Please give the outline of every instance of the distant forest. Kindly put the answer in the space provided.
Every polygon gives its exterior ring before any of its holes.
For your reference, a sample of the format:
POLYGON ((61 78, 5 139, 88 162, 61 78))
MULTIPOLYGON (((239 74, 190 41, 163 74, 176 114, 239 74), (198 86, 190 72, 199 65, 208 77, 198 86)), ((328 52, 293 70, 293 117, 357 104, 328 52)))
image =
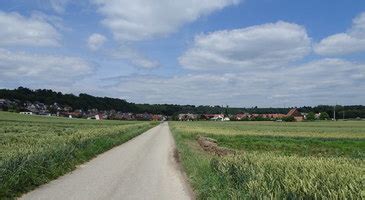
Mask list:
MULTIPOLYGON (((164 104, 135 104, 122 99, 106 97, 97 97, 82 93, 78 95, 70 94, 65 94, 47 89, 42 89, 32 90, 24 87, 20 87, 12 90, 6 89, 0 89, 0 98, 12 100, 17 100, 21 102, 35 102, 37 101, 45 104, 50 105, 56 102, 62 105, 66 105, 70 106, 74 109, 81 109, 86 110, 95 108, 99 110, 114 110, 123 112, 140 113, 146 113, 161 114, 171 116, 183 113, 206 114, 210 114, 223 113, 227 114, 250 113, 264 114, 265 113, 279 113, 286 114, 290 108, 260 108, 256 107, 248 108, 238 108, 219 106, 204 106, 186 105, 164 104)), ((365 106, 361 105, 356 105, 344 106, 336 105, 336 118, 358 118, 356 117, 365 118, 365 106)), ((308 113, 309 112, 327 112, 332 119, 333 115, 333 106, 325 105, 321 105, 313 107, 298 107, 299 111, 308 113)))

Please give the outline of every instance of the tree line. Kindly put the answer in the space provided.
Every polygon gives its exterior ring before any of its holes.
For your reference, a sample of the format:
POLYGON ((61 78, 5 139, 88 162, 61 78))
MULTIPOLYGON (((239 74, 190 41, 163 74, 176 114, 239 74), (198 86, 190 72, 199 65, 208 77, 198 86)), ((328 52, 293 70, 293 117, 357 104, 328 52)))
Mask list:
MULTIPOLYGON (((32 90, 24 87, 20 87, 15 89, 0 89, 0 98, 12 100, 17 100, 21 103, 28 102, 38 102, 50 105, 56 102, 61 105, 66 105, 76 109, 88 110, 95 108, 99 110, 114 110, 124 112, 161 114, 169 116, 173 116, 182 113, 205 114, 215 114, 220 113, 232 115, 240 113, 246 113, 269 114, 277 113, 286 114, 290 108, 260 108, 256 107, 248 108, 236 108, 223 106, 219 105, 213 106, 199 105, 201 106, 189 105, 165 104, 136 104, 122 99, 106 97, 96 97, 88 94, 82 93, 78 95, 70 94, 65 94, 47 89, 42 89, 32 90)), ((365 118, 365 106, 360 105, 342 106, 337 105, 336 108, 336 118, 365 118)), ((313 107, 298 107, 299 111, 308 113, 313 112, 313 113, 326 112, 331 119, 333 116, 333 106, 325 105, 320 105, 313 107)))

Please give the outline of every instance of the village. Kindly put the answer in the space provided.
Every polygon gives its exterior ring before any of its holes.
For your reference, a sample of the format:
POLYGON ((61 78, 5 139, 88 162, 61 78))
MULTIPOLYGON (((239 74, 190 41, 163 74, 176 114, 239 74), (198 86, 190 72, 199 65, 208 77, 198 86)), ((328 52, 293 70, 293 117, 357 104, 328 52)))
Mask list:
MULTIPOLYGON (((161 114, 151 113, 140 113, 124 112, 113 110, 99 110, 95 108, 86 110, 78 109, 74 109, 69 106, 56 103, 49 105, 39 102, 21 102, 16 100, 0 99, 0 110, 3 110, 15 112, 26 115, 33 115, 52 116, 72 118, 81 118, 99 120, 128 120, 151 121, 163 121, 167 120, 184 121, 205 121, 203 120, 217 121, 292 121, 300 122, 307 119, 308 113, 302 113, 296 108, 291 108, 287 114, 277 113, 271 113, 263 114, 251 113, 225 114, 221 113, 213 114, 205 114, 181 113, 174 116, 166 116, 161 114)), ((319 119, 321 113, 315 113, 315 119, 319 119)))
MULTIPOLYGON (((280 114, 278 113, 274 114, 270 114, 240 113, 235 115, 219 114, 189 114, 191 113, 185 114, 179 114, 178 116, 178 120, 181 121, 189 121, 202 120, 223 121, 295 121, 299 122, 305 120, 307 115, 307 113, 302 113, 298 111, 299 110, 295 108, 288 110, 290 111, 286 114, 280 114)), ((315 115, 319 118, 320 113, 315 115)))
POLYGON ((127 113, 114 110, 102 111, 95 108, 86 110, 78 109, 74 109, 71 107, 66 105, 62 105, 55 103, 48 105, 38 102, 29 102, 21 103, 15 100, 13 101, 6 99, 0 99, 0 111, 10 111, 14 112, 19 111, 20 114, 29 115, 54 116, 60 117, 75 118, 82 118, 100 120, 128 120, 151 121, 161 121, 166 120, 165 116, 157 114, 143 113, 127 113))

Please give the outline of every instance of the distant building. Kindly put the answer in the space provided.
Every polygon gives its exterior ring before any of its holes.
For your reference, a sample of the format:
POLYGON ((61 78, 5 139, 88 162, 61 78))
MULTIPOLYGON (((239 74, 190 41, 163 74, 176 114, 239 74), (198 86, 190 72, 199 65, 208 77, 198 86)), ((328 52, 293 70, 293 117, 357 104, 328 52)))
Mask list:
POLYGON ((64 106, 63 110, 66 112, 71 112, 73 110, 72 107, 65 105, 67 106, 64 106))
POLYGON ((268 119, 280 119, 286 116, 285 114, 280 114, 276 113, 272 114, 258 114, 254 113, 252 114, 246 113, 242 113, 244 114, 239 114, 235 115, 234 119, 236 120, 253 119, 261 118, 268 119))
POLYGON ((144 114, 135 114, 135 119, 138 120, 142 120, 147 121, 152 120, 152 114, 146 113, 142 113, 144 114))
POLYGON ((7 104, 7 100, 5 99, 0 99, 0 106, 6 105, 7 104))
POLYGON ((196 114, 192 114, 188 113, 186 114, 179 114, 178 116, 178 120, 181 121, 191 121, 196 120, 198 119, 198 115, 196 114))
POLYGON ((239 113, 241 114, 236 114, 234 117, 235 120, 241 120, 250 118, 251 115, 248 113, 239 113))
POLYGON ((213 120, 215 121, 224 119, 224 114, 205 114, 201 117, 207 120, 213 120))
POLYGON ((277 119, 285 117, 285 114, 268 114, 267 116, 268 118, 277 119))
POLYGON ((27 112, 20 112, 20 114, 27 115, 33 115, 33 113, 29 111, 27 112))
POLYGON ((161 115, 152 115, 152 120, 155 121, 159 121, 163 120, 164 117, 161 115))
POLYGON ((290 116, 295 117, 293 118, 297 121, 302 121, 304 120, 304 116, 297 110, 299 109, 294 108, 292 109, 288 112, 286 116, 288 117, 292 117, 290 116))

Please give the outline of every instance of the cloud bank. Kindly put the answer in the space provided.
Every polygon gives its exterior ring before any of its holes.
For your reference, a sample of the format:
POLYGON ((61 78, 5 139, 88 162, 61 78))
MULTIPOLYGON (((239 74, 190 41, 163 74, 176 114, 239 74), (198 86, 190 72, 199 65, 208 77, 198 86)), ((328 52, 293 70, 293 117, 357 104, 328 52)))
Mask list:
POLYGON ((214 11, 219 10, 230 5, 238 4, 240 0, 186 0, 182 1, 178 0, 162 0, 158 2, 147 0, 136 0, 132 1, 126 0, 96 0, 92 1, 98 6, 98 11, 105 17, 102 23, 112 31, 116 40, 121 42, 128 41, 139 41, 167 35, 176 31, 184 24, 194 21, 200 17, 208 14, 214 11))
POLYGON ((37 46, 41 47, 46 46, 59 46, 61 36, 52 24, 51 24, 45 19, 39 15, 33 14, 28 18, 15 12, 7 13, 0 11, 0 46, 37 46))
POLYGON ((195 70, 227 70, 254 69, 261 68, 266 69, 286 65, 291 62, 299 60, 308 55, 311 49, 311 40, 308 36, 305 28, 296 24, 279 21, 279 22, 260 25, 239 29, 218 31, 206 34, 196 36, 192 47, 185 52, 179 59, 180 64, 185 68, 195 70))
POLYGON ((92 64, 80 58, 54 55, 33 54, 24 52, 15 52, 0 48, 0 75, 1 79, 16 82, 22 80, 34 83, 69 84, 78 80, 78 79, 89 75, 93 72, 94 68, 92 64))
POLYGON ((358 94, 365 90, 365 84, 360 84, 365 82, 365 65, 351 62, 340 59, 322 59, 297 66, 291 66, 287 68, 273 71, 268 70, 263 72, 257 73, 256 71, 231 73, 227 72, 221 73, 186 74, 169 77, 152 75, 140 75, 124 76, 113 78, 114 84, 106 86, 109 90, 116 94, 120 94, 128 100, 137 102, 164 103, 171 103, 204 105, 208 104, 215 105, 228 104, 234 106, 284 106, 307 105, 326 104, 324 103, 332 104, 333 97, 338 101, 345 101, 348 103, 353 103, 360 102, 363 97, 358 94))
POLYGON ((349 54, 359 52, 365 51, 365 12, 353 19, 352 27, 347 31, 348 32, 335 34, 321 40, 318 44, 316 44, 314 49, 317 54, 327 56, 337 56, 349 54))

